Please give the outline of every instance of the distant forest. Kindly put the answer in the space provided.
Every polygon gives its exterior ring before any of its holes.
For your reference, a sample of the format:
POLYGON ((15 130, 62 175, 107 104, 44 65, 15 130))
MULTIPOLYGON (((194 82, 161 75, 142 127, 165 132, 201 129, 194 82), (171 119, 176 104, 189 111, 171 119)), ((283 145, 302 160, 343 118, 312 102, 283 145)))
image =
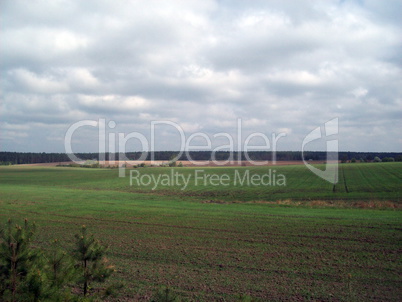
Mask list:
MULTIPOLYGON (((71 161, 66 153, 53 153, 9 152, 0 152, 0 164, 4 165, 19 164, 47 163, 58 162, 66 162, 71 161)), ((402 152, 339 152, 339 160, 344 161, 373 161, 376 157, 384 161, 402 161, 402 152)), ((222 151, 215 152, 214 157, 212 151, 190 151, 189 154, 192 160, 222 160, 227 160, 231 154, 230 152, 222 151)), ((108 153, 104 154, 92 153, 77 153, 74 155, 83 160, 96 160, 103 159, 108 160, 114 156, 115 160, 124 158, 123 154, 112 154, 108 153)), ((152 152, 148 152, 146 160, 152 159, 162 161, 168 161, 178 155, 179 151, 156 151, 152 152)), ((299 151, 276 151, 276 161, 297 161, 302 160, 302 153, 299 151)), ((273 161, 273 153, 269 151, 249 151, 248 155, 251 160, 264 160, 273 161)), ((326 159, 326 152, 320 151, 304 152, 304 160, 315 160, 322 161, 326 159)), ((129 152, 124 155, 129 160, 138 160, 142 154, 141 152, 129 152)), ((184 152, 178 160, 184 161, 190 160, 184 152)), ((240 152, 232 152, 233 159, 237 160, 240 152)), ((240 153, 242 160, 246 160, 246 154, 243 152, 240 153)))

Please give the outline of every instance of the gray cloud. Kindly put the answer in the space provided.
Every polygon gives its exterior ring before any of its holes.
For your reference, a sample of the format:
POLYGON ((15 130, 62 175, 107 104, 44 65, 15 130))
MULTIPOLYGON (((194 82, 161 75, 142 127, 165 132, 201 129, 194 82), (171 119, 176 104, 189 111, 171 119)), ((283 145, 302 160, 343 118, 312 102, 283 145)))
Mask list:
MULTIPOLYGON (((151 120, 168 120, 180 125, 188 136, 199 131, 211 136, 222 131, 236 137, 237 119, 241 118, 245 135, 255 132, 272 133, 287 133, 278 146, 282 150, 300 150, 303 137, 316 127, 335 117, 339 117, 341 149, 353 151, 401 151, 402 143, 399 132, 402 117, 401 22, 398 13, 402 9, 400 1, 279 1, 162 1, 128 1, 115 3, 108 1, 37 1, 29 7, 24 0, 7 0, 0 3, 1 25, 0 45, 1 91, 0 149, 10 151, 64 151, 64 135, 72 124, 81 120, 105 118, 116 122, 117 126, 107 131, 127 133, 138 131, 149 137, 151 120)), ((74 151, 97 152, 96 129, 89 127, 76 132, 74 151)), ((157 148, 170 150, 178 147, 178 132, 166 125, 159 133, 157 148)), ((129 142, 129 149, 141 148, 134 142, 129 142)))

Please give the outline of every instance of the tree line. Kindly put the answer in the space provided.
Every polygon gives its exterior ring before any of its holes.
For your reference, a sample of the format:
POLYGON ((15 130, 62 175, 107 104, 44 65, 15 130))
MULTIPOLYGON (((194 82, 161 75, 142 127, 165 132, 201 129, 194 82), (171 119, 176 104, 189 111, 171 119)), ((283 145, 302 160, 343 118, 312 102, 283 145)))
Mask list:
MULTIPOLYGON (((235 161, 239 159, 244 160, 249 159, 257 161, 261 160, 272 161, 275 156, 277 161, 298 161, 302 160, 302 152, 298 151, 279 151, 275 152, 267 151, 259 151, 239 152, 220 151, 216 152, 208 151, 191 151, 187 154, 184 152, 178 159, 179 161, 194 160, 198 161, 209 160, 227 160, 231 158, 235 161)), ((53 153, 13 152, 0 152, 0 164, 4 165, 23 164, 45 163, 66 162, 71 161, 67 153, 53 153)), ((354 159, 361 161, 372 161, 377 157, 381 159, 388 158, 392 158, 396 161, 402 161, 402 152, 339 152, 338 156, 341 161, 350 161, 354 159)), ((116 159, 139 160, 144 153, 141 152, 129 152, 124 154, 114 153, 106 153, 102 154, 96 153, 80 153, 74 154, 79 158, 83 160, 98 160, 103 159, 105 160, 116 159)), ((154 151, 146 153, 146 160, 169 161, 180 153, 177 151, 154 151)), ((309 151, 304 153, 304 160, 311 160, 324 161, 327 157, 327 153, 323 151, 309 151)))

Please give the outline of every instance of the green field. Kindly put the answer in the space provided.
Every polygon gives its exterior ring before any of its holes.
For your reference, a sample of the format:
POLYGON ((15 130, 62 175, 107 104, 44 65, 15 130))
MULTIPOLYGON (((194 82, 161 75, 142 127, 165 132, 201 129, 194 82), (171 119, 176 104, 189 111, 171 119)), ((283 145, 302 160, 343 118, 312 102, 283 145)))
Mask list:
POLYGON ((72 245, 74 235, 84 223, 103 242, 110 246, 108 257, 117 270, 111 281, 123 281, 124 287, 118 299, 122 301, 135 300, 147 301, 158 286, 167 284, 181 296, 192 301, 237 301, 240 295, 247 295, 260 301, 301 301, 305 300, 328 301, 399 301, 402 294, 401 262, 402 234, 401 208, 402 178, 402 163, 340 164, 340 182, 335 186, 320 179, 303 166, 248 167, 150 168, 135 169, 134 175, 150 181, 148 185, 130 186, 130 177, 120 178, 116 169, 52 168, 15 166, 0 168, 0 221, 3 225, 9 217, 20 222, 24 217, 36 222, 40 230, 35 244, 46 248, 51 239, 58 238, 68 246, 72 245), (239 174, 241 178, 247 173, 257 179, 271 169, 271 182, 274 175, 284 175, 287 185, 263 185, 233 182, 239 174), (190 179, 185 189, 176 183, 162 186, 152 182, 152 178, 173 172, 190 179), (228 179, 225 185, 215 186, 213 182, 195 178, 195 170, 204 170, 199 175, 211 174, 228 179))

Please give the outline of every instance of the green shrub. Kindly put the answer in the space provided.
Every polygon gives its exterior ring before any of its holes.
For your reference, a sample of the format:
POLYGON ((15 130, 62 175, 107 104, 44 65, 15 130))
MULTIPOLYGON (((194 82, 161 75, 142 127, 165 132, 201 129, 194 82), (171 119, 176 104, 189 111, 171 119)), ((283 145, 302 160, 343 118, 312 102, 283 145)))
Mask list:
POLYGON ((169 287, 163 286, 164 287, 160 287, 155 293, 151 299, 152 302, 178 302, 182 301, 180 297, 172 291, 169 287))
POLYGON ((46 284, 45 266, 40 251, 31 247, 31 243, 33 239, 35 231, 35 224, 30 224, 26 219, 23 226, 14 225, 10 219, 5 229, 1 230, 0 259, 0 296, 2 301, 19 301, 24 300, 37 301, 49 297, 52 287, 46 284))
MULTIPOLYGON (((14 225, 10 219, 5 228, 0 231, 0 301, 88 301, 92 298, 86 298, 89 292, 90 285, 93 281, 98 282, 103 282, 114 272, 113 267, 108 264, 104 254, 106 250, 92 235, 88 235, 84 226, 80 233, 76 235, 76 246, 72 255, 61 248, 57 239, 53 242, 50 250, 47 254, 38 249, 31 246, 36 229, 34 224, 30 224, 26 219, 23 226, 14 225), (76 282, 83 287, 84 299, 73 295, 68 285, 76 282)), ((113 294, 120 285, 113 284, 104 290, 103 296, 113 294)))
POLYGON ((107 260, 104 255, 107 248, 101 245, 99 241, 92 235, 87 234, 86 226, 83 226, 80 234, 75 235, 76 240, 75 244, 75 248, 73 251, 74 258, 78 261, 78 268, 80 276, 78 280, 82 287, 84 296, 88 295, 90 284, 94 281, 99 282, 103 282, 114 272, 113 266, 109 265, 107 260))

